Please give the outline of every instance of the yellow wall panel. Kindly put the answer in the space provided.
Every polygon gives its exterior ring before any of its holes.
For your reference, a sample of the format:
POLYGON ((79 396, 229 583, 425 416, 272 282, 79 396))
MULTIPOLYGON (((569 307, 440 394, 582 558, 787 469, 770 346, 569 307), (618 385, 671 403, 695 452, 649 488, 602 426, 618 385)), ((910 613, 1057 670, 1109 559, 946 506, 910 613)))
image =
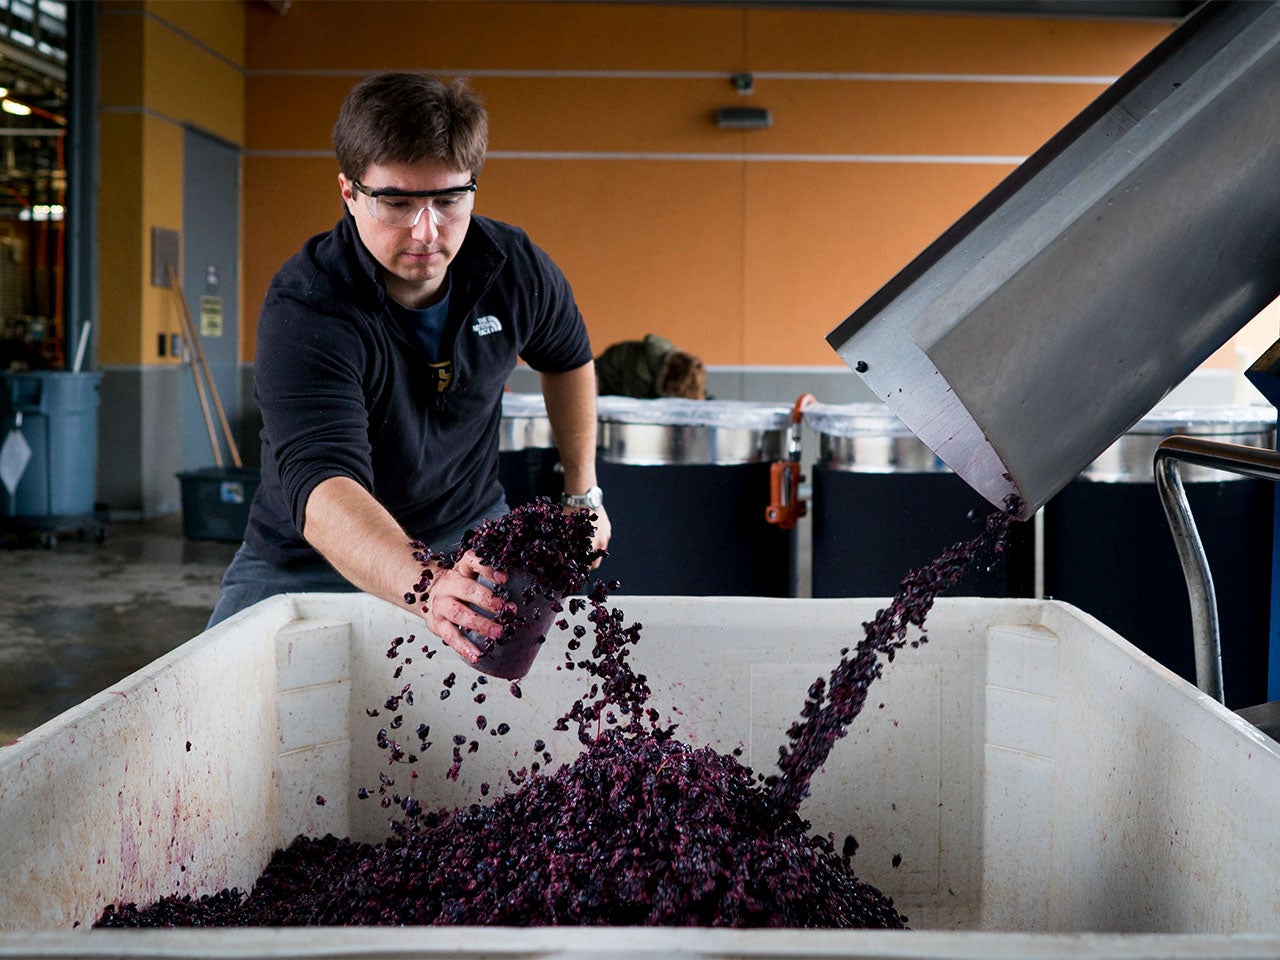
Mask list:
POLYGON ((286 75, 251 76, 246 79, 246 144, 254 150, 331 150, 331 131, 342 101, 360 76, 343 75, 308 76, 286 75))
POLYGON ((577 162, 570 171, 554 161, 494 160, 487 166, 483 190, 477 193, 477 212, 520 225, 562 268, 573 287, 597 353, 614 341, 657 332, 717 362, 734 362, 741 352, 742 278, 741 177, 739 165, 708 162, 693 164, 614 160, 577 162))
POLYGON ((742 58, 743 12, 729 8, 602 3, 480 2, 469 0, 424 3, 411 0, 347 3, 324 0, 296 0, 282 17, 260 2, 247 5, 248 57, 254 69, 329 70, 426 69, 441 73, 475 69, 736 70, 742 58))
POLYGON ((1172 22, 894 12, 790 10, 775 7, 750 10, 747 57, 754 71, 836 71, 1087 76, 1094 75, 1119 76, 1172 30, 1172 22))
MULTIPOLYGON (((479 76, 469 81, 484 99, 491 118, 490 150, 557 152, 738 153, 989 155, 1029 155, 1105 89, 1097 84, 996 84, 810 80, 761 80, 753 97, 739 97, 721 80, 686 78, 615 79, 479 76), (773 116, 773 127, 744 134, 717 128, 713 117, 720 106, 768 106, 773 116)), ((357 78, 290 76, 255 76, 248 81, 250 104, 307 104, 306 109, 250 109, 248 139, 258 150, 330 150, 332 125, 342 100, 357 78)))
POLYGON ((158 333, 180 333, 182 329, 179 303, 172 289, 153 286, 151 282, 151 228, 158 227, 183 232, 183 172, 184 134, 181 128, 163 120, 148 116, 143 118, 143 156, 142 227, 145 239, 141 269, 135 280, 141 287, 141 318, 143 358, 149 362, 174 363, 176 358, 158 356, 156 343, 158 333))
MULTIPOLYGON (((215 135, 238 145, 244 142, 244 74, 237 68, 214 56, 154 19, 145 20, 146 75, 145 102, 149 108, 173 120, 192 123, 215 135)), ((237 5, 220 1, 216 5, 235 12, 237 5)))
POLYGON ((313 235, 329 229, 341 218, 342 210, 338 191, 336 162, 332 159, 248 157, 244 161, 243 207, 246 224, 252 226, 244 232, 242 267, 242 354, 252 360, 256 336, 256 322, 271 276, 313 235))
POLYGON ((841 362, 824 339, 826 335, 1009 173, 1012 167, 974 165, 748 164, 746 191, 744 352, 740 361, 749 364, 832 364, 841 362))
MULTIPOLYGON (((738 165, 601 161, 577 163, 567 179, 556 161, 490 160, 476 202, 476 212, 519 225, 558 262, 572 284, 597 351, 612 342, 658 331, 734 363, 741 354, 742 273, 741 176, 738 165)), ((246 234, 244 266, 246 341, 251 344, 258 311, 273 273, 312 235, 332 227, 342 215, 332 160, 254 157, 246 160, 245 210, 259 226, 246 234)))
POLYGON ((554 3, 390 0, 344 3, 331 0, 296 0, 283 17, 261 2, 247 4, 248 58, 256 69, 320 70, 428 69, 439 72, 485 69, 559 69, 703 71, 880 71, 1088 75, 1118 75, 1169 32, 1172 22, 888 12, 787 9, 782 5, 753 9, 651 4, 554 3))
POLYGON ((238 0, 217 0, 205 4, 115 2, 104 3, 100 20, 100 65, 103 111, 99 222, 101 226, 99 294, 101 316, 100 359, 105 364, 174 363, 174 358, 158 354, 158 334, 180 332, 180 304, 172 290, 151 286, 151 229, 156 226, 182 231, 184 125, 190 124, 237 144, 244 138, 244 73, 239 61, 243 61, 244 7, 238 0))
POLYGON ((101 131, 102 177, 98 219, 111 228, 99 244, 100 362, 125 365, 175 361, 157 356, 157 334, 180 332, 178 302, 171 291, 151 285, 151 233, 153 226, 182 231, 182 130, 161 120, 134 113, 109 113, 103 116, 101 131))
MULTIPOLYGON (((724 81, 692 78, 651 78, 643 79, 471 76, 468 82, 483 98, 490 117, 490 150, 503 151, 713 152, 724 149, 727 136, 714 125, 714 112, 720 105, 739 105, 724 81)), ((332 126, 342 101, 359 76, 254 76, 248 80, 249 141, 256 150, 330 149, 332 126), (306 104, 305 109, 276 109, 280 104, 306 104)))
POLYGON ((723 79, 677 78, 509 78, 477 77, 473 84, 485 97, 491 120, 490 149, 502 151, 525 150, 579 152, 713 153, 736 150, 736 139, 714 125, 715 109, 726 104, 738 106, 737 96, 723 79))
POLYGON ((99 361, 107 365, 137 364, 142 360, 141 299, 138 278, 144 253, 149 250, 149 239, 143 235, 141 198, 137 185, 142 182, 142 117, 138 114, 106 113, 100 121, 100 175, 98 217, 102 225, 97 245, 99 288, 99 361))
POLYGON ((1104 89, 1098 78, 1120 74, 1170 32, 1170 23, 816 10, 721 5, 467 2, 403 3, 296 0, 284 17, 257 3, 247 5, 245 316, 250 326, 271 273, 310 235, 338 218, 329 132, 342 99, 360 76, 382 68, 427 68, 446 76, 469 71, 491 114, 491 151, 477 199, 478 211, 520 224, 561 263, 574 286, 596 346, 650 332, 664 333, 716 364, 837 363, 823 336, 1009 171, 1007 158, 1029 155, 1104 89), (717 106, 768 106, 775 125, 760 131, 719 131, 711 119, 717 106), (909 155, 927 163, 802 161, 824 156, 877 158, 909 155), (746 97, 731 89, 729 73, 755 72, 755 91, 746 97), (848 76, 877 73, 961 75, 948 78, 848 76), (297 198, 287 220, 276 211, 280 196, 297 198), (988 82, 997 74, 1016 74, 1016 82, 988 82))
POLYGON ((750 149, 758 153, 968 156, 1026 156, 1033 152, 1106 88, 1098 85, 926 83, 778 80, 760 82, 750 103, 770 108, 774 126, 749 134, 750 149))
POLYGON ((240 0, 146 0, 145 6, 148 12, 167 22, 241 67, 245 65, 245 3, 240 0))

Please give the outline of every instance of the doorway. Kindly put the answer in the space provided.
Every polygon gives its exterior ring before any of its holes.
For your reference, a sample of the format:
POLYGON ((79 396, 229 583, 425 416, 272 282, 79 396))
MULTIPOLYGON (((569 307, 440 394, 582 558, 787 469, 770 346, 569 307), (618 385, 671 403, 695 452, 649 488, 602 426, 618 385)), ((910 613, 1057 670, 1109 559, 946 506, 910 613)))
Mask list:
MULTIPOLYGON (((240 152, 234 146, 188 127, 184 137, 182 286, 212 378, 233 434, 237 436, 240 417, 238 266, 240 209, 240 152)), ((187 375, 182 385, 182 464, 185 471, 214 465, 216 461, 193 376, 187 375)), ((225 465, 232 463, 211 397, 209 411, 225 465)))

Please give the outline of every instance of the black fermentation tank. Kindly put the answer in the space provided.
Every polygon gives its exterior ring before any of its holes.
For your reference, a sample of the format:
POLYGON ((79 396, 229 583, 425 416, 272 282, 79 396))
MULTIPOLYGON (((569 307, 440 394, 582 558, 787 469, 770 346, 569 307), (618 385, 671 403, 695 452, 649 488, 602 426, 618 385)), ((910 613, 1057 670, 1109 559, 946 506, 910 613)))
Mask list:
MULTIPOLYGON (((818 454, 813 467, 812 573, 814 597, 892 596, 905 573, 930 561, 950 544, 976 536, 993 506, 951 470, 882 403, 853 403, 840 405, 812 404, 804 409, 804 424, 818 437, 818 454)), ((1003 555, 989 565, 974 565, 948 595, 1030 597, 1034 590, 1034 532, 1031 524, 1016 524, 1003 555)))
POLYGON ((614 531, 609 557, 598 570, 602 577, 620 581, 620 594, 794 597, 796 590, 796 533, 769 522, 765 516, 771 501, 771 466, 789 458, 794 426, 789 405, 725 400, 639 399, 605 396, 599 400, 598 476, 614 531))

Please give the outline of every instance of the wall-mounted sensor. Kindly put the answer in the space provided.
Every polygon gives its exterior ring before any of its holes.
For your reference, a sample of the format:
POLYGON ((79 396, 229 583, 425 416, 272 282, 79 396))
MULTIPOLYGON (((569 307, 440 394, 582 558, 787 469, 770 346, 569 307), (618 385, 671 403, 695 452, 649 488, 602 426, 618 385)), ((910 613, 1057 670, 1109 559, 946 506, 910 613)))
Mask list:
POLYGON ((756 107, 726 107, 718 110, 716 114, 716 125, 722 129, 761 129, 770 127, 772 123, 771 113, 768 109, 756 107))

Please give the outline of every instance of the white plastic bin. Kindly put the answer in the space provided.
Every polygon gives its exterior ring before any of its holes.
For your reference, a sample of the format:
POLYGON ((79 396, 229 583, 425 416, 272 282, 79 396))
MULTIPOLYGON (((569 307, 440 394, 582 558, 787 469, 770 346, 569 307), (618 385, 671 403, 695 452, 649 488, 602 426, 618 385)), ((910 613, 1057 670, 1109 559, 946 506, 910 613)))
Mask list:
MULTIPOLYGON (((416 630, 413 618, 376 599, 347 594, 278 597, 249 608, 0 752, 0 956, 307 956, 534 957, 700 957, 1280 956, 1280 752, 1277 745, 1091 618, 1058 602, 965 598, 940 600, 929 622, 931 642, 902 652, 875 685, 849 737, 839 742, 802 810, 819 832, 858 838, 855 871, 893 897, 914 928, 909 932, 540 929, 88 931, 106 903, 250 886, 272 852, 299 833, 382 838, 387 811, 353 794, 387 768, 373 737, 384 720, 364 714, 410 678, 418 695, 404 726, 426 720, 441 743, 451 728, 474 731, 475 702, 461 694, 440 702, 433 692, 447 672, 471 676, 449 651, 414 663, 397 682, 385 653, 392 637, 416 630)), ((686 741, 727 751, 744 746, 743 762, 768 770, 813 678, 826 675, 875 610, 876 601, 625 597, 618 602, 645 627, 634 660, 686 741)), ((513 751, 540 735, 561 761, 577 749, 573 734, 551 734, 550 721, 588 680, 578 672, 557 671, 559 649, 538 657, 517 701, 491 681, 484 713, 514 728, 506 738, 480 737, 481 753, 467 757, 457 784, 443 781, 449 748, 429 750, 419 767, 423 806, 475 802, 480 781, 502 782, 513 751)))

